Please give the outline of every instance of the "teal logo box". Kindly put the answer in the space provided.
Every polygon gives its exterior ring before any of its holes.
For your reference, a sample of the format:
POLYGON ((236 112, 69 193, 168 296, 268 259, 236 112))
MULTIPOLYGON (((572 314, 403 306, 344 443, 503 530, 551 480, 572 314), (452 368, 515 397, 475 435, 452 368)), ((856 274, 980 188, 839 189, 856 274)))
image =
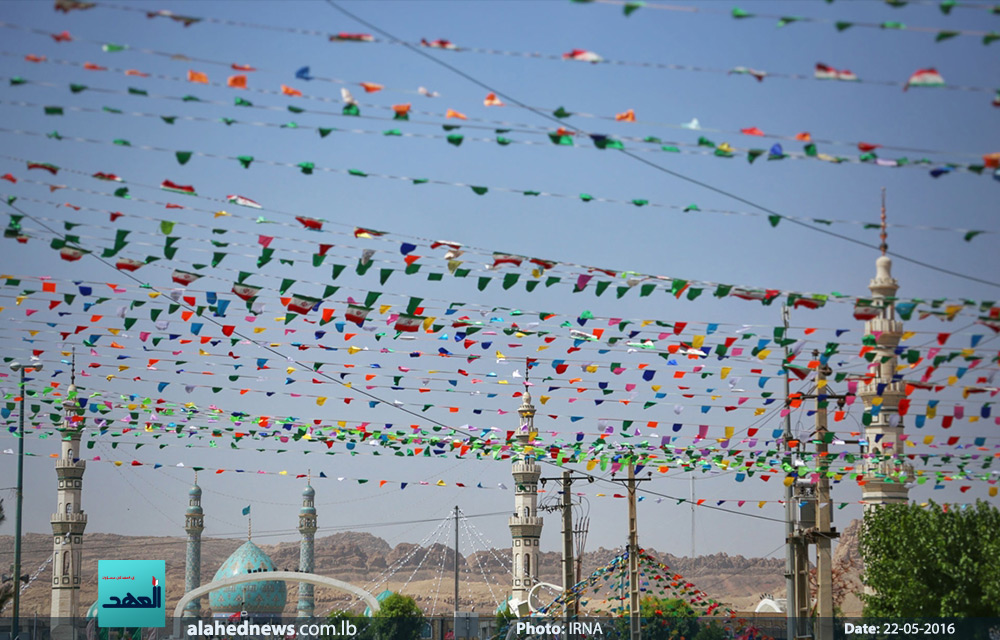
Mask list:
POLYGON ((97 611, 98 627, 163 627, 165 623, 165 560, 98 560, 98 606, 97 611))

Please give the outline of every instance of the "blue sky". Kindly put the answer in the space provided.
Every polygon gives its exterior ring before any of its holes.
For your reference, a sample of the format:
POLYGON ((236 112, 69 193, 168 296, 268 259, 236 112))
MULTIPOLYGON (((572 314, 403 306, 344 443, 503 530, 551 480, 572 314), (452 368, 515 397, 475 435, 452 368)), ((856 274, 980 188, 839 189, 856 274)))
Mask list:
MULTIPOLYGON (((570 148, 550 144, 542 130, 556 125, 529 109, 483 107, 484 89, 400 45, 329 42, 325 37, 209 22, 191 25, 102 6, 64 16, 47 3, 3 2, 0 20, 11 25, 73 34, 73 43, 4 27, 0 172, 71 187, 54 193, 27 180, 3 187, 29 213, 53 221, 88 221, 76 231, 108 239, 115 233, 106 216, 53 206, 65 202, 98 209, 121 208, 134 235, 127 256, 160 255, 159 219, 177 221, 181 261, 207 262, 211 228, 226 228, 235 253, 255 255, 257 234, 273 235, 278 250, 313 253, 320 238, 274 210, 323 219, 341 235, 358 225, 392 232, 386 243, 334 234, 332 255, 349 265, 338 298, 378 289, 397 308, 415 295, 435 307, 449 301, 551 312, 573 319, 585 309, 599 316, 720 324, 731 335, 745 323, 766 338, 780 321, 780 307, 706 296, 694 301, 569 293, 569 287, 477 291, 474 278, 431 281, 399 274, 380 287, 377 278, 350 273, 363 247, 400 267, 399 239, 450 239, 474 247, 619 270, 795 291, 865 295, 878 252, 783 221, 773 229, 764 217, 578 201, 579 192, 616 200, 750 212, 747 205, 660 172, 612 150, 599 151, 583 138, 570 148), (230 211, 226 219, 139 201, 195 202, 133 185, 131 202, 110 200, 111 186, 84 177, 98 171, 117 173, 130 185, 189 184, 214 201, 236 193, 265 205, 264 212, 198 201, 195 207, 230 211), (188 70, 205 72, 214 83, 236 73, 210 61, 253 65, 248 91, 187 83, 188 70), (441 140, 446 108, 468 115, 460 148, 441 140), (341 117, 340 85, 322 78, 342 78, 361 104, 362 119, 341 117), (8 157, 47 162, 81 172, 52 178, 8 157), (198 156, 179 167, 173 150, 224 156, 254 155, 250 170, 231 159, 198 156), (285 165, 308 161, 320 168, 363 170, 367 179, 318 170, 311 176, 285 165), (377 178, 380 174, 491 187, 484 197, 464 187, 377 178), (147 79, 81 69, 84 62, 151 73, 147 79), (388 106, 412 102, 412 122, 388 121, 388 106), (494 137, 493 128, 511 128, 509 147, 473 139, 494 137), (283 83, 319 100, 274 95, 283 83), (39 105, 65 105, 64 117, 45 116, 39 105), (527 198, 504 188, 573 196, 527 198), (126 51, 104 54, 97 43, 129 44, 126 51), (49 85, 8 87, 10 75, 49 85), (367 95, 358 82, 379 82, 387 89, 367 95), (234 107, 236 95, 271 109, 234 107), (197 94, 205 104, 158 97, 197 94), (432 137, 382 136, 388 128, 432 137), (143 48, 188 56, 183 60, 142 52, 143 48), (317 79, 307 82, 294 76, 305 65, 317 79), (129 87, 145 89, 151 96, 121 95, 129 87), (92 89, 72 95, 69 83, 87 84, 92 89), (24 61, 25 54, 45 55, 43 65, 24 61), (415 93, 419 86, 441 94, 433 99, 415 93), (314 127, 342 129, 321 139, 314 127), (258 225, 257 214, 286 224, 258 225), (284 112, 287 104, 304 107, 306 114, 284 112), (55 129, 64 140, 35 136, 55 129), (157 116, 181 116, 171 127, 157 116)), ((740 148, 772 146, 774 140, 727 133, 754 126, 768 133, 936 151, 879 151, 879 156, 969 163, 1000 148, 993 93, 788 79, 543 59, 432 50, 430 54, 527 105, 610 116, 633 108, 639 123, 571 117, 566 123, 589 132, 693 144, 702 136, 740 148), (678 128, 696 117, 705 131, 678 128)), ((346 2, 342 6, 407 42, 445 38, 460 46, 557 55, 580 47, 609 59, 729 70, 738 66, 809 77, 817 61, 853 71, 863 79, 903 83, 917 68, 935 67, 950 85, 1000 88, 995 48, 965 35, 935 45, 932 34, 855 27, 839 34, 828 24, 798 23, 777 29, 772 19, 733 20, 727 3, 702 3, 693 15, 644 8, 626 19, 618 6, 554 2, 346 2)), ((656 152, 657 145, 627 142, 641 157, 789 216, 877 223, 882 186, 888 194, 889 231, 891 252, 992 281, 1000 266, 995 232, 964 241, 962 232, 913 229, 923 225, 997 232, 996 180, 964 171, 931 179, 928 167, 891 168, 790 158, 779 162, 656 152)), ((282 455, 200 446, 94 449, 105 459, 133 456, 152 462, 293 472, 321 468, 330 477, 481 483, 491 491, 415 486, 402 492, 330 480, 316 483, 321 527, 441 517, 457 502, 468 514, 509 510, 508 463, 454 459, 418 460, 303 452, 296 444, 282 455)), ((91 464, 86 475, 89 531, 180 536, 188 472, 91 464), (114 503, 99 499, 95 487, 130 486, 114 503)), ((239 510, 249 501, 275 540, 291 539, 302 482, 285 477, 227 474, 203 478, 208 535, 238 534, 245 526, 239 510)), ((361 402, 333 407, 283 395, 288 389, 277 374, 259 384, 276 395, 184 392, 180 376, 165 395, 152 384, 91 378, 88 388, 313 419, 411 423, 388 406, 365 413, 361 402)), ((961 7, 944 17, 934 5, 815 1, 740 3, 751 12, 977 31, 998 29, 1000 16, 961 7)), ((321 2, 125 3, 134 8, 331 33, 370 31, 321 2)), ((697 552, 780 553, 781 524, 701 509, 697 552)), ((58 260, 41 232, 25 246, 6 240, 0 272, 136 285, 90 257, 72 264, 58 260)), ((903 297, 994 300, 998 287, 940 273, 896 258, 894 269, 903 297)), ((690 511, 650 497, 640 508, 642 543, 680 555, 690 553, 690 511)), ((46 458, 27 461, 26 531, 47 532, 55 481, 46 458)), ((696 474, 695 495, 710 500, 777 500, 781 483, 733 482, 731 474, 696 474)), ((514 429, 516 401, 508 392, 495 398, 462 396, 456 424, 514 429)), ((591 546, 619 547, 626 536, 625 503, 591 496, 591 546)), ((909 323, 915 345, 930 342, 939 331, 960 333, 948 347, 963 348, 979 333, 986 353, 993 333, 966 315, 946 324, 936 319, 909 323)), ((792 327, 850 328, 846 341, 859 344, 862 331, 845 303, 793 312, 792 327)), ((295 266, 270 264, 251 280, 274 290, 283 277, 314 283, 293 291, 320 296, 323 278, 303 254, 295 266)), ((199 288, 227 293, 237 270, 258 271, 252 257, 231 256, 199 288)), ((590 429, 601 418, 631 419, 628 410, 554 404, 557 414, 583 414, 590 429)), ((356 363, 453 370, 456 365, 361 353, 356 363)), ((272 294, 264 314, 282 356, 300 357, 274 322, 281 309, 272 294)), ((392 541, 420 541, 433 526, 428 524, 373 529, 392 541)), ((959 422, 949 433, 929 424, 925 433, 995 437, 995 424, 959 422)), ((915 500, 986 498, 984 482, 968 493, 914 489, 915 500)), ((492 346, 472 370, 507 377, 524 362, 494 362, 492 346)), ((687 497, 689 476, 671 473, 651 484, 657 492, 687 497)), ((166 261, 136 272, 145 282, 171 288, 166 261)), ((18 324, 0 332, 11 353, 25 357, 24 328, 18 324)), ((877 245, 877 231, 839 224, 822 228, 877 245)), ((495 543, 506 544, 505 517, 477 520, 495 543)), ((407 343, 361 335, 358 345, 409 350, 407 343)), ((52 333, 38 337, 53 365, 64 343, 52 333)), ((857 158, 852 146, 817 143, 820 152, 857 158)), ((543 547, 557 550, 558 528, 553 518, 543 534, 543 547)), ((0 486, 12 486, 15 467, 7 457, 0 471, 0 486)), ((843 482, 834 499, 858 500, 860 489, 843 482)), ((42 456, 56 450, 55 440, 27 440, 42 456)), ((780 519, 780 506, 736 510, 780 519)), ((750 419, 715 417, 711 424, 747 427, 750 419)), ((840 527, 861 512, 853 505, 836 514, 840 527)), ((240 344, 244 359, 277 356, 240 344)), ((673 421, 668 404, 655 419, 643 412, 633 419, 673 421)), ((460 395, 434 392, 426 401, 447 404, 460 395)), ((845 347, 844 370, 858 371, 858 359, 845 347)), ((133 334, 126 353, 147 358, 133 334)), ((414 344, 426 352, 440 346, 423 337, 414 344)), ((802 142, 782 141, 786 152, 801 153, 802 142)), ((590 353, 604 368, 618 356, 590 353)), ((424 400, 413 391, 397 394, 405 403, 424 400)), ((959 391, 947 390, 942 403, 961 400, 959 391)), ((534 355, 534 341, 510 355, 534 355)), ((4 288, 4 304, 12 310, 14 291, 4 288)), ((463 379, 457 392, 477 391, 463 379)))

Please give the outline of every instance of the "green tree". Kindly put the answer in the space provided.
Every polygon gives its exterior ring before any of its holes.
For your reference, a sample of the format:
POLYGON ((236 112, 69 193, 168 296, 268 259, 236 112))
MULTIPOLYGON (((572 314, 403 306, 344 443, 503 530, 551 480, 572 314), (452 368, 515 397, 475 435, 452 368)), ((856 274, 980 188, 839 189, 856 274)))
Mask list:
MULTIPOLYGON (((689 603, 682 599, 665 599, 655 598, 650 596, 640 600, 641 634, 644 640, 678 640, 682 638, 691 640, 698 631, 699 627, 696 613, 689 603)), ((630 622, 629 617, 625 616, 617 621, 618 636, 622 638, 628 638, 628 634, 630 622)))
POLYGON ((423 613, 413 598, 398 593, 394 593, 381 602, 381 607, 374 615, 368 628, 372 633, 372 637, 381 638, 390 638, 394 640, 419 640, 426 621, 423 613))
MULTIPOLYGON (((369 638, 368 629, 371 619, 354 612, 346 610, 336 610, 330 612, 327 616, 327 620, 331 623, 335 623, 339 626, 342 621, 348 622, 354 625, 356 629, 355 638, 369 638)), ((337 640, 338 635, 327 634, 323 636, 323 640, 337 640)))
POLYGON ((863 595, 865 616, 874 617, 1000 617, 1000 511, 983 501, 978 501, 975 506, 962 509, 946 509, 933 503, 927 508, 914 505, 888 505, 866 512, 860 543, 860 550, 864 565, 863 582, 875 592, 863 595))
POLYGON ((694 637, 693 640, 724 640, 728 637, 727 632, 723 626, 716 621, 711 621, 702 623, 700 629, 694 637))
POLYGON ((497 639, 506 637, 507 629, 511 621, 516 619, 516 616, 510 611, 509 604, 505 603, 503 608, 497 611, 494 626, 496 630, 493 638, 497 639))

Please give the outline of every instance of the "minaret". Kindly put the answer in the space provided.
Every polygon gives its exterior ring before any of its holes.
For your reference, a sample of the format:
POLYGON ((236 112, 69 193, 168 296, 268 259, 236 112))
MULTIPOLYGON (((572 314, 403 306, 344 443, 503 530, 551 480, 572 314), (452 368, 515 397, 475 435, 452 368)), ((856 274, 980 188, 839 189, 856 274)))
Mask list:
MULTIPOLYGON (((513 572, 513 584, 510 609, 515 613, 518 604, 527 601, 529 591, 535 582, 539 571, 538 563, 540 555, 539 541, 544 520, 537 515, 538 484, 540 472, 533 455, 524 452, 521 456, 515 456, 512 471, 515 486, 514 513, 508 520, 512 538, 513 572)), ((533 423, 535 411, 527 385, 518 412, 520 419, 520 426, 516 436, 519 449, 523 452, 534 436, 535 430, 533 423)))
MULTIPOLYGON (((310 482, 302 492, 303 500, 299 515, 299 524, 298 529, 301 535, 300 546, 299 572, 312 573, 314 569, 314 537, 317 530, 317 515, 314 502, 315 492, 310 482)), ((297 615, 301 618, 312 617, 314 613, 314 588, 312 584, 300 583, 298 592, 297 615)))
POLYGON ((57 496, 57 511, 50 518, 53 535, 52 579, 50 616, 54 627, 69 623, 68 619, 76 618, 79 614, 79 597, 81 581, 82 539, 87 522, 87 516, 81 508, 82 480, 87 465, 80 458, 80 441, 84 423, 81 406, 77 398, 78 391, 75 385, 75 352, 72 361, 71 380, 63 406, 64 414, 60 457, 56 460, 55 467, 58 481, 57 496))
MULTIPOLYGON (((869 454, 902 458, 904 445, 902 438, 904 431, 901 417, 898 413, 899 402, 905 397, 905 385, 897 374, 897 359, 895 350, 903 334, 903 323, 895 317, 895 295, 900 285, 891 275, 892 261, 887 255, 887 239, 884 194, 883 190, 881 246, 881 255, 876 261, 876 275, 869 285, 873 306, 878 309, 878 315, 865 322, 865 335, 874 337, 874 357, 868 367, 874 378, 859 384, 858 394, 864 403, 866 413, 872 414, 870 423, 863 428, 869 454)), ((905 503, 908 499, 908 489, 905 483, 913 477, 912 465, 876 459, 867 461, 861 466, 865 476, 861 499, 866 508, 884 504, 905 503), (897 477, 900 472, 905 473, 906 479, 897 477)))
MULTIPOLYGON (((185 594, 199 587, 201 582, 200 574, 201 562, 201 535, 204 529, 204 514, 201 504, 202 491, 198 483, 196 470, 195 475, 195 482, 188 492, 189 502, 185 515, 185 530, 187 534, 187 541, 185 563, 185 594)), ((182 618, 195 618, 200 617, 200 598, 196 598, 187 604, 182 614, 182 618)))

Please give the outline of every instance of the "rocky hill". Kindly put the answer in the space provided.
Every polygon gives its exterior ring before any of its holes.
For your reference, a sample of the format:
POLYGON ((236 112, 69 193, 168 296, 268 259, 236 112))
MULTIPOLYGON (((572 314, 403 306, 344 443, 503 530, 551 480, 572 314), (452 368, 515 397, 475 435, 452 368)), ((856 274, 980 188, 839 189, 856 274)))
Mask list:
MULTIPOLYGON (((388 544, 385 540, 367 533, 343 532, 317 538, 315 545, 316 572, 353 583, 376 593, 389 589, 413 595, 427 612, 445 613, 453 608, 454 549, 437 544, 424 548, 411 543, 388 544)), ((782 559, 748 558, 721 553, 693 558, 658 553, 653 549, 646 550, 714 597, 741 608, 756 602, 761 592, 779 593, 784 588, 782 559)), ((186 539, 177 537, 133 537, 108 534, 86 534, 84 552, 84 581, 80 601, 90 604, 96 599, 98 559, 165 559, 167 568, 165 600, 170 611, 183 592, 186 539)), ((461 607, 491 613, 509 591, 510 548, 480 551, 459 557, 461 607)), ((202 582, 210 581, 218 568, 243 540, 205 538, 202 544, 202 582)), ((22 613, 48 615, 50 569, 47 565, 22 598, 22 613)), ((51 554, 51 537, 44 534, 27 534, 22 551, 23 572, 33 574, 51 554)), ((278 569, 295 569, 298 565, 298 542, 267 543, 255 538, 255 542, 270 555, 278 569)), ((357 603, 333 590, 316 588, 317 614, 333 608, 357 607, 357 603)), ((561 584, 561 555, 555 551, 541 554, 541 580, 561 584)), ((619 551, 601 548, 585 553, 583 568, 585 575, 610 561, 619 551)), ((12 536, 0 537, 0 566, 8 567, 13 559, 12 536)), ((288 612, 295 611, 296 586, 288 585, 288 612)))

